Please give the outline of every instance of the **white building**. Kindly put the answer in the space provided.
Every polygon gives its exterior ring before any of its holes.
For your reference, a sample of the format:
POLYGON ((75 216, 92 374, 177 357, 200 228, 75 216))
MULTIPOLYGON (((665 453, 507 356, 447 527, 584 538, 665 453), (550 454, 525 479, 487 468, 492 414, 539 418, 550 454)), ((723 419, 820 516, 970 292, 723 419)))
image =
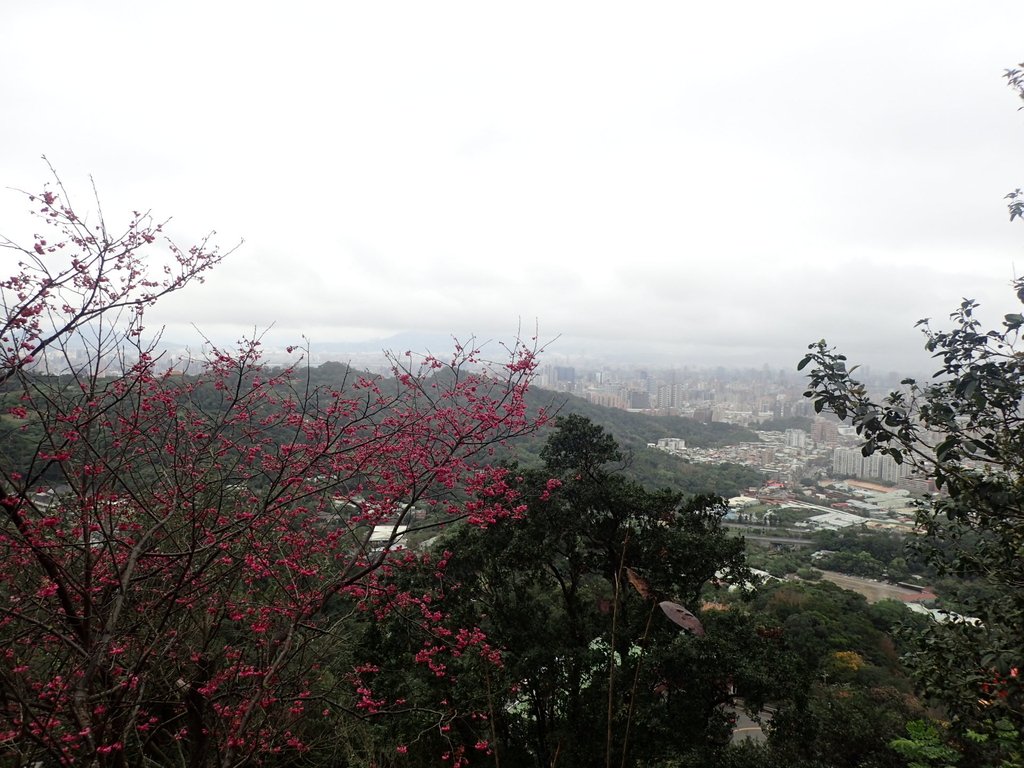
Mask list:
POLYGON ((382 525, 375 525, 369 539, 369 544, 373 547, 380 547, 385 545, 394 538, 394 543, 392 546, 398 546, 408 527, 404 525, 384 524, 382 525))
POLYGON ((867 457, 863 456, 859 448, 835 448, 833 452, 833 475, 849 476, 861 479, 877 479, 894 484, 909 474, 910 468, 905 465, 900 465, 891 457, 877 452, 867 457))
POLYGON ((831 511, 823 514, 808 518, 804 524, 808 526, 821 530, 837 530, 861 525, 865 525, 870 522, 869 518, 863 517, 849 513, 840 511, 831 511))
POLYGON ((671 437, 658 439, 654 446, 659 450, 672 454, 679 454, 685 452, 686 444, 684 439, 671 437))
POLYGON ((804 430, 798 429, 787 429, 785 432, 785 443, 787 447, 806 451, 808 435, 804 430))

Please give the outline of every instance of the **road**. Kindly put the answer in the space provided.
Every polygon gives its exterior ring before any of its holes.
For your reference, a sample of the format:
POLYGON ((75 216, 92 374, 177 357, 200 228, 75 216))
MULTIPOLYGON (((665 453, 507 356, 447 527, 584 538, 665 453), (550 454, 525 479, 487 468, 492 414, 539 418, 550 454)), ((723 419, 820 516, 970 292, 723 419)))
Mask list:
MULTIPOLYGON (((760 743, 765 741, 767 737, 760 725, 749 717, 742 709, 735 710, 736 720, 735 726, 733 730, 732 743, 737 743, 748 740, 760 743)), ((761 717, 765 719, 770 719, 770 713, 766 711, 761 713, 761 717)))
POLYGON ((875 603, 885 599, 892 599, 907 602, 915 602, 936 598, 935 594, 927 591, 923 592, 865 578, 846 575, 829 571, 822 571, 822 578, 827 580, 843 588, 856 592, 865 596, 869 603, 875 603))

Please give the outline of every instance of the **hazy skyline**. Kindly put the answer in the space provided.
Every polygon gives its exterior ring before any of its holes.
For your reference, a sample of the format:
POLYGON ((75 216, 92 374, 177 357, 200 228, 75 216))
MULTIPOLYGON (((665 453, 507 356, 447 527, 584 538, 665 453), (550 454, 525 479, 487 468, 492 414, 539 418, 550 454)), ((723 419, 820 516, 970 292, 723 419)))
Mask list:
MULTIPOLYGON (((508 337, 520 324, 543 339, 563 335, 552 350, 672 355, 681 364, 794 366, 809 342, 823 336, 876 369, 928 368, 914 322, 924 315, 943 320, 964 295, 983 301, 993 321, 1016 307, 1008 283, 1024 270, 1024 225, 1008 222, 1003 195, 1024 183, 1024 113, 1000 74, 1024 58, 1024 7, 1019 2, 781 3, 352 4, 229 2, 153 3, 6 2, 0 10, 1 186, 35 190, 47 180, 44 153, 86 209, 93 175, 108 221, 120 223, 133 208, 174 217, 173 234, 182 246, 214 228, 223 247, 246 241, 206 282, 162 303, 150 322, 166 324, 168 338, 186 339, 193 323, 211 337, 228 339, 275 323, 274 338, 328 342, 382 338, 404 332, 508 337)), ((17 235, 27 223, 23 198, 0 190, 0 233, 17 235)))

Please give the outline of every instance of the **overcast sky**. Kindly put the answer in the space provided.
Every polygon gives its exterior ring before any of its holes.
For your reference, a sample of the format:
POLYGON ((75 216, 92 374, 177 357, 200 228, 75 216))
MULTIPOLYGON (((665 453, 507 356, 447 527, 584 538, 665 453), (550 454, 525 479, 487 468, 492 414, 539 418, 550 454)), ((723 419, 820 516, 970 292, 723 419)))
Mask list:
MULTIPOLYGON (((173 338, 186 338, 193 323, 216 339, 275 324, 275 339, 307 334, 315 342, 380 338, 403 331, 506 337, 521 324, 557 341, 553 351, 670 353, 677 364, 795 365, 809 342, 823 336, 876 367, 897 368, 925 357, 912 323, 925 315, 943 319, 965 294, 983 301, 996 317, 1016 309, 1008 283, 1024 270, 1024 224, 1008 222, 1003 195, 1024 183, 1024 111, 1000 74, 1024 58, 1024 2, 875 2, 586 3, 109 2, 7 1, 0 4, 0 186, 36 190, 48 178, 43 153, 85 204, 92 174, 110 222, 137 208, 172 217, 181 245, 214 228, 222 245, 246 242, 207 282, 167 301, 154 316, 173 338)), ((25 202, 3 188, 0 192, 0 234, 19 230, 25 202)))

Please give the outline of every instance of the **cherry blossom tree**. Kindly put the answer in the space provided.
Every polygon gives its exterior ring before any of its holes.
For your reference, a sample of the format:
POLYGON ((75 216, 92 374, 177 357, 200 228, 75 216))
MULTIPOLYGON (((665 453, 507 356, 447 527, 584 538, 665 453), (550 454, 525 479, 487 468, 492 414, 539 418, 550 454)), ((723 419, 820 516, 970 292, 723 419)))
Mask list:
POLYGON ((444 656, 476 654, 489 664, 501 661, 478 628, 453 625, 431 596, 401 589, 394 575, 426 558, 402 542, 419 529, 462 518, 480 526, 523 512, 512 477, 489 459, 498 443, 535 428, 544 416, 529 418, 523 399, 536 364, 537 345, 515 342, 495 363, 467 343, 448 357, 394 357, 392 376, 368 376, 342 368, 338 380, 318 384, 309 367, 272 368, 263 363, 260 339, 243 340, 231 351, 209 345, 204 358, 171 366, 143 336, 144 311, 162 297, 201 279, 223 256, 206 241, 187 249, 175 246, 147 214, 135 213, 121 234, 111 234, 101 216, 91 225, 76 213, 58 179, 55 186, 30 197, 42 229, 28 247, 2 242, 19 260, 3 283, 0 328, 1 439, 0 468, 0 753, 17 764, 241 766, 336 750, 340 719, 377 716, 402 703, 376 696, 347 641, 352 625, 401 609, 423 633, 430 651, 408 659, 444 673, 444 656))

